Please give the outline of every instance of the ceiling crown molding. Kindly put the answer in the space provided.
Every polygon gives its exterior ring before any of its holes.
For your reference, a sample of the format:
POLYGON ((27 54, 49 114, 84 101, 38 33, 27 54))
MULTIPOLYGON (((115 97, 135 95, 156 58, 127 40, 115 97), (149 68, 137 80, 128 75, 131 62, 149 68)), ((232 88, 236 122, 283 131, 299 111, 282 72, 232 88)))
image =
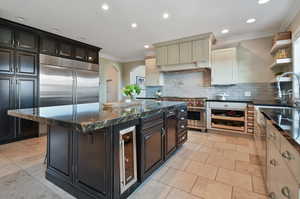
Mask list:
POLYGON ((105 54, 100 52, 99 55, 100 58, 103 58, 111 60, 111 61, 122 62, 123 60, 117 57, 111 55, 105 54))

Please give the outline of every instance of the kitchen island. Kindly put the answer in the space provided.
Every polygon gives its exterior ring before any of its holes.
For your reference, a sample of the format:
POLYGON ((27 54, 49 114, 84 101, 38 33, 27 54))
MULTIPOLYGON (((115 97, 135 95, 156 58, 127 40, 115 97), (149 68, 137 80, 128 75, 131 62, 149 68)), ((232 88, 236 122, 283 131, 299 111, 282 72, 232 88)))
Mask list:
POLYGON ((48 132, 47 153, 47 163, 46 178, 71 194, 78 198, 90 199, 95 198, 126 198, 148 177, 168 159, 187 139, 187 123, 186 119, 187 111, 187 107, 185 103, 181 102, 163 102, 151 100, 140 100, 138 104, 103 110, 102 104, 97 103, 46 107, 11 110, 7 112, 11 116, 34 121, 47 125, 48 132))

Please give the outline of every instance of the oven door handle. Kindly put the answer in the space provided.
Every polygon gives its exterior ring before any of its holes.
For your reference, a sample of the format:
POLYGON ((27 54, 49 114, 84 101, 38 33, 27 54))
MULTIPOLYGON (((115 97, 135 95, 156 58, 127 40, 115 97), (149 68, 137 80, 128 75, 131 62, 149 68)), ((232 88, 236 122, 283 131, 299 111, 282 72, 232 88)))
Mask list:
POLYGON ((125 185, 125 154, 124 150, 125 150, 124 144, 124 140, 122 138, 120 141, 120 165, 121 169, 120 172, 121 170, 120 176, 121 186, 124 187, 125 185))

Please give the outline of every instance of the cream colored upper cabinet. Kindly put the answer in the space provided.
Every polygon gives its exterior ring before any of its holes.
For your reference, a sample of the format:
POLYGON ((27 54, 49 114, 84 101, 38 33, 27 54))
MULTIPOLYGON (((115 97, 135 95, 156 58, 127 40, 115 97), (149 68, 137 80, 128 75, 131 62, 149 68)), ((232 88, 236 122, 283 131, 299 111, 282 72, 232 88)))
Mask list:
POLYGON ((179 56, 180 56, 179 60, 180 64, 184 64, 191 63, 192 61, 192 42, 183 42, 185 43, 180 43, 179 46, 179 53, 180 51, 179 56))
POLYGON ((167 46, 167 64, 170 65, 174 65, 179 63, 179 44, 175 44, 167 46))
POLYGON ((224 85, 235 84, 237 81, 237 72, 238 68, 237 61, 237 55, 236 48, 227 48, 229 49, 224 49, 216 50, 212 52, 212 57, 211 76, 212 74, 211 81, 212 85, 224 85))
POLYGON ((156 48, 156 61, 157 65, 167 65, 168 61, 168 48, 165 46, 160 47, 156 48))
POLYGON ((162 75, 160 71, 159 70, 158 66, 156 64, 156 59, 154 58, 149 58, 145 60, 146 69, 145 72, 145 85, 148 86, 155 86, 162 85, 163 83, 162 75))
POLYGON ((192 48, 193 56, 192 61, 195 62, 200 62, 198 63, 202 66, 207 66, 209 65, 210 57, 210 40, 208 39, 199 39, 201 40, 196 40, 192 42, 192 48))

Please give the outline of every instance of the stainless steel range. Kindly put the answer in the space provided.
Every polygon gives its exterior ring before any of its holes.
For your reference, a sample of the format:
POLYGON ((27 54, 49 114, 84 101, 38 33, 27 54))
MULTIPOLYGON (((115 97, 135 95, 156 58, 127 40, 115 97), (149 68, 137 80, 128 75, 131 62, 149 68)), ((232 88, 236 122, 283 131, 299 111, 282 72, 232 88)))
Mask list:
POLYGON ((207 116, 206 111, 206 99, 208 98, 189 98, 169 97, 163 97, 159 99, 161 100, 168 101, 182 101, 187 103, 188 105, 188 116, 187 114, 188 128, 190 129, 194 129, 207 132, 206 119, 207 116))

